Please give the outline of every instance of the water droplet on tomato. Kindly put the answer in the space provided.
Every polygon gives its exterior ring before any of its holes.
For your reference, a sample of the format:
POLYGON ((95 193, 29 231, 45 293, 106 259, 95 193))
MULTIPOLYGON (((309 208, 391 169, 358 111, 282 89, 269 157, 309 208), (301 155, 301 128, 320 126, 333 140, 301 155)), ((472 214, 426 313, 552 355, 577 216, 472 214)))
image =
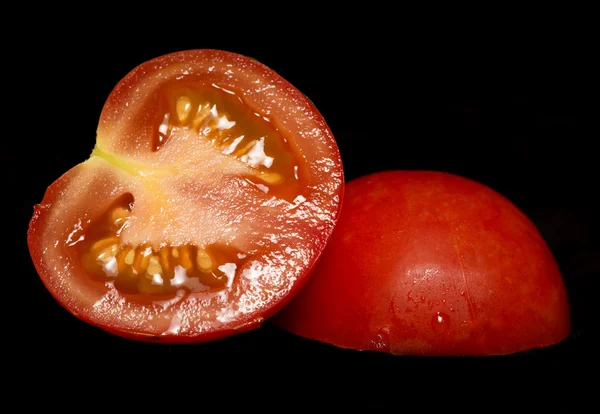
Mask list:
POLYGON ((450 325, 450 318, 448 315, 441 312, 437 312, 434 316, 431 323, 433 330, 435 334, 440 334, 445 332, 449 329, 450 325))
POLYGON ((389 352, 390 348, 390 343, 389 339, 390 329, 389 327, 383 327, 378 330, 378 332, 370 342, 369 345, 369 349, 371 350, 389 352))

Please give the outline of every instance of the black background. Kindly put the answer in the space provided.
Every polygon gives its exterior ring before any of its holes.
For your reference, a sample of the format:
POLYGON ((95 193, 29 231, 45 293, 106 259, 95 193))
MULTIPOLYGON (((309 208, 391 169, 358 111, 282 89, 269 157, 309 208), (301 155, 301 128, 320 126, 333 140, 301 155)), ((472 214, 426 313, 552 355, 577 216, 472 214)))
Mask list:
MULTIPOLYGON (((394 36, 394 31, 381 35, 361 30, 305 38, 307 28, 296 38, 246 32, 229 40, 215 32, 214 36, 160 36, 159 30, 117 29, 107 23, 104 34, 94 36, 82 24, 65 31, 48 29, 27 46, 22 66, 34 65, 20 97, 36 97, 38 119, 23 125, 34 138, 18 136, 11 143, 27 153, 27 185, 18 185, 21 194, 20 219, 19 283, 35 313, 35 321, 25 327, 18 343, 37 342, 45 352, 63 351, 91 357, 124 350, 141 359, 140 353, 187 353, 173 361, 244 359, 260 358, 273 366, 305 361, 304 372, 342 386, 376 387, 381 376, 404 377, 432 373, 431 395, 453 383, 450 376, 467 371, 478 382, 492 379, 501 372, 528 384, 547 377, 560 384, 578 383, 589 368, 591 341, 594 329, 591 279, 600 273, 600 256, 598 208, 591 200, 598 187, 598 169, 591 121, 598 118, 589 106, 592 96, 580 50, 559 37, 535 36, 531 41, 478 41, 475 32, 458 39, 447 39, 443 32, 428 42, 421 32, 394 36), (391 169, 424 169, 456 173, 481 182, 507 196, 533 220, 547 241, 562 270, 572 309, 572 334, 565 342, 553 347, 505 357, 475 358, 420 358, 344 350, 292 336, 267 323, 260 329, 210 343, 182 346, 139 343, 113 336, 79 321, 54 301, 41 283, 30 260, 24 235, 35 203, 41 201, 46 187, 71 167, 87 158, 94 145, 95 133, 102 106, 114 86, 136 65, 163 54, 190 48, 217 48, 248 55, 272 68, 309 97, 324 116, 339 144, 347 181, 370 172, 391 169)), ((2 164, 12 166, 13 154, 2 149, 2 164)), ((568 392, 570 401, 581 401, 583 390, 568 392)), ((365 393, 364 398, 386 405, 386 397, 374 400, 365 393)))

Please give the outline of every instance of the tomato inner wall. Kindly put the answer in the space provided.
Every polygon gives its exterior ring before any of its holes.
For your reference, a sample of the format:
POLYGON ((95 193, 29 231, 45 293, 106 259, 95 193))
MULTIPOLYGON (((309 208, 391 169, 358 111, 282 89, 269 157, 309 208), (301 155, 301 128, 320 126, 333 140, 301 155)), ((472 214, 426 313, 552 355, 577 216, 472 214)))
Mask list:
POLYGON ((129 219, 135 212, 133 195, 125 194, 108 207, 102 215, 71 235, 66 243, 68 251, 73 261, 80 264, 90 279, 101 284, 111 283, 117 290, 127 295, 146 296, 155 299, 167 299, 183 293, 199 292, 223 289, 232 285, 235 281, 237 271, 248 258, 246 254, 230 246, 217 244, 203 247, 189 245, 177 246, 162 246, 158 251, 146 245, 132 246, 120 243, 120 233, 128 224, 129 219))

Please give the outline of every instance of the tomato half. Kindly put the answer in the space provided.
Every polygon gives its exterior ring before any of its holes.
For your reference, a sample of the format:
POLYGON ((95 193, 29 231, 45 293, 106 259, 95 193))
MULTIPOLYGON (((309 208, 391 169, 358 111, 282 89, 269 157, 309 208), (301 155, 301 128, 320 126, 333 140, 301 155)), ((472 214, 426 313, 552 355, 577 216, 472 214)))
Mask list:
POLYGON ((468 179, 446 173, 409 171, 387 171, 362 177, 346 184, 343 210, 333 235, 313 275, 301 292, 272 320, 281 327, 298 335, 346 348, 412 355, 501 355, 552 345, 563 340, 570 332, 570 319, 566 292, 560 271, 549 248, 530 220, 511 202, 488 187, 468 179))
POLYGON ((34 212, 28 232, 29 251, 42 281, 59 303, 80 319, 120 336, 141 340, 175 343, 207 341, 257 327, 290 299, 305 281, 323 249, 337 220, 343 188, 343 171, 338 149, 329 127, 311 101, 272 70, 250 58, 228 52, 212 50, 189 50, 163 56, 139 65, 118 83, 108 98, 100 116, 95 147, 90 158, 68 171, 51 185, 34 212))

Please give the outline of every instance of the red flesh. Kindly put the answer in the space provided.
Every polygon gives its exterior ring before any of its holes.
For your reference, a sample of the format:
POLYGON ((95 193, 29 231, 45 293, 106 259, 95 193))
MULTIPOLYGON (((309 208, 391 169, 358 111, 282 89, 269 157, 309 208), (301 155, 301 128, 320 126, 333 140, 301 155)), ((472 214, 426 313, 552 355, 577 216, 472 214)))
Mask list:
MULTIPOLYGON (((257 327, 287 302, 304 283, 326 243, 337 220, 343 188, 343 170, 336 143, 322 116, 306 97, 272 70, 248 57, 216 50, 191 50, 163 56, 139 65, 117 85, 106 101, 99 121, 96 150, 89 160, 72 168, 49 187, 40 204, 35 206, 28 233, 28 245, 34 264, 44 284, 61 305, 81 319, 115 334, 132 339, 178 343, 207 341, 257 327), (169 148, 155 152, 151 152, 151 136, 156 125, 156 114, 152 113, 154 92, 164 83, 177 77, 188 78, 234 90, 252 110, 268 118, 305 162, 303 196, 306 200, 296 203, 275 199, 271 205, 267 196, 257 195, 239 184, 241 180, 232 175, 202 180, 165 181, 174 194, 188 204, 173 207, 173 211, 194 212, 193 202, 207 192, 215 196, 201 206, 213 222, 231 224, 231 228, 217 227, 218 241, 237 243, 250 230, 257 234, 253 259, 239 270, 235 285, 224 293, 194 293, 170 305, 125 298, 115 290, 91 280, 70 256, 64 244, 79 221, 85 226, 122 194, 129 192, 135 197, 139 216, 150 215, 138 209, 151 208, 155 190, 145 189, 144 179, 135 175, 138 166, 143 165, 145 174, 162 168, 166 158, 178 161, 182 155, 169 148), (239 237, 226 236, 228 230, 239 237)), ((173 216, 170 224, 190 233, 195 225, 192 219, 173 216)), ((160 234, 161 222, 152 222, 152 235, 160 234)), ((209 172, 203 172, 198 164, 198 177, 211 177, 209 172)))

